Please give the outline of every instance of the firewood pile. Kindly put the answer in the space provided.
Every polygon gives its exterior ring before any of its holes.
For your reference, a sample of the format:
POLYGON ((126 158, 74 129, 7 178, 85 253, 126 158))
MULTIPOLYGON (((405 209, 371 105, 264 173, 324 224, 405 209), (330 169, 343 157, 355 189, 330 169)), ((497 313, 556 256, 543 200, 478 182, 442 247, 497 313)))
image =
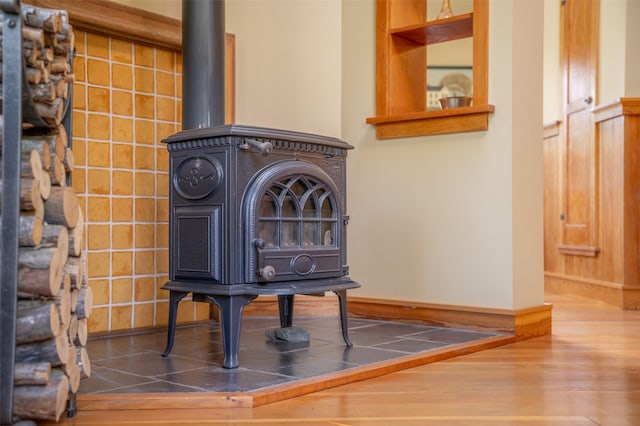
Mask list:
MULTIPOLYGON (((73 30, 64 11, 37 8, 29 5, 23 5, 22 9, 23 25, 22 33, 23 43, 24 72, 31 94, 31 100, 35 108, 37 118, 43 120, 29 123, 38 127, 43 121, 47 127, 55 127, 60 124, 69 102, 69 85, 73 83, 72 62, 75 45, 73 30)), ((0 21, 0 35, 2 32, 2 25, 0 21)), ((0 81, 2 81, 2 76, 0 71, 0 81)), ((0 56, 0 61, 5 59, 0 56)))
MULTIPOLYGON (((22 5, 23 26, 22 35, 24 74, 28 85, 30 99, 40 121, 24 118, 21 146, 20 211, 19 230, 17 299, 13 415, 20 419, 58 420, 78 391, 81 379, 89 376, 91 371, 86 346, 88 333, 87 322, 92 310, 92 291, 87 285, 85 256, 83 252, 83 216, 73 188, 68 186, 74 165, 67 131, 61 123, 69 105, 69 84, 73 83, 72 64, 74 49, 74 34, 65 12, 22 5)), ((16 59, 2 57, 3 61, 16 59)), ((0 147, 9 141, 0 141, 0 147)), ((0 192, 4 185, 0 179, 0 192)))

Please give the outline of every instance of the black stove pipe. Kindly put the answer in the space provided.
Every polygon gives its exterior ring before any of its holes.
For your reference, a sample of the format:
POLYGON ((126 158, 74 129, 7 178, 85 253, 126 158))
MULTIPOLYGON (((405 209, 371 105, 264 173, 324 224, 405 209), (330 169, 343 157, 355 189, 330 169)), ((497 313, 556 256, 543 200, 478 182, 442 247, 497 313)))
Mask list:
POLYGON ((183 78, 183 101, 182 108, 183 130, 212 127, 225 124, 225 7, 224 0, 182 0, 183 78))

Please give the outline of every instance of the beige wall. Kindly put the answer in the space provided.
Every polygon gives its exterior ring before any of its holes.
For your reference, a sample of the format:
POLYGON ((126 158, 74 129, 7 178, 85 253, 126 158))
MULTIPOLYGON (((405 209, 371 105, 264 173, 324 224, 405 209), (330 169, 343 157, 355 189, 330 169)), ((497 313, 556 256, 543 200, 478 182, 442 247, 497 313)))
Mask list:
MULTIPOLYGON (((640 70, 640 57, 637 53, 640 49, 640 26, 636 25, 640 17, 640 1, 601 0, 601 30, 598 104, 609 103, 622 96, 640 96, 640 79, 634 78, 640 70)), ((543 123, 547 123, 561 118, 561 78, 559 66, 559 2, 548 1, 544 2, 544 50, 543 123)), ((181 0, 167 0, 159 2, 154 0, 113 0, 121 3, 173 17, 181 18, 181 0)), ((234 11, 241 10, 235 5, 244 3, 244 8, 266 3, 246 0, 227 0, 227 5, 234 11)), ((460 0, 454 4, 454 13, 466 11, 471 0, 460 0)), ((438 61, 444 60, 438 45, 430 47, 430 57, 438 61)), ((430 15, 435 14, 440 0, 428 0, 430 15)), ((460 55, 446 56, 447 60, 454 59, 454 65, 466 65, 460 55)), ((270 7, 275 4, 280 7, 294 2, 274 1, 267 3, 270 7)), ((232 12, 238 19, 228 15, 228 21, 244 21, 236 12, 232 12)), ((246 20, 243 25, 251 25, 252 20, 246 20)), ((235 22, 227 22, 232 28, 235 22)))
MULTIPOLYGON (((227 30, 237 35, 237 118, 240 123, 288 128, 342 137, 357 148, 349 155, 349 252, 352 277, 362 282, 361 295, 391 299, 504 308, 519 308, 542 303, 541 152, 541 123, 561 118, 560 81, 558 62, 559 8, 555 2, 524 1, 514 2, 491 0, 490 51, 490 101, 496 107, 487 132, 376 141, 374 129, 364 121, 375 112, 375 1, 356 0, 267 1, 227 0, 227 30), (383 203, 379 197, 382 193, 391 195, 383 203)), ((601 49, 598 103, 607 103, 621 96, 640 96, 640 85, 634 77, 640 65, 637 53, 639 2, 602 0, 601 49)), ((120 0, 172 16, 180 12, 179 1, 151 2, 120 0)))
POLYGON ((610 103, 623 96, 640 97, 640 83, 637 78, 640 71, 640 56, 638 52, 640 48, 640 28, 637 23, 640 18, 640 2, 633 0, 624 1, 610 0, 601 0, 601 21, 600 56, 598 82, 598 104, 605 104, 610 103))
POLYGON ((624 93, 625 79, 625 68, 618 65, 610 66, 614 64, 623 64, 625 60, 626 49, 625 48, 625 40, 627 24, 626 15, 627 3, 623 1, 601 0, 600 21, 600 32, 599 61, 600 65, 598 75, 596 100, 596 104, 610 103, 620 96, 624 93))
POLYGON ((227 0, 227 31, 236 34, 237 64, 237 119, 238 123, 286 128, 341 137, 355 146, 348 159, 349 207, 349 261, 352 277, 364 285, 356 294, 387 299, 511 309, 538 305, 543 302, 542 263, 542 199, 541 158, 542 88, 542 3, 491 1, 490 102, 497 107, 488 131, 471 133, 377 141, 373 127, 364 123, 375 111, 375 2, 358 0, 278 1, 227 0), (525 52, 538 56, 540 67, 532 67, 525 52))
POLYGON ((113 1, 137 8, 172 17, 179 19, 181 18, 182 4, 181 0, 160 0, 162 1, 154 0, 113 0, 113 1))
POLYGON ((518 49, 542 52, 542 18, 535 3, 491 2, 490 99, 497 112, 490 118, 490 131, 378 141, 373 128, 364 124, 365 117, 374 115, 375 106, 375 50, 374 35, 375 7, 373 2, 348 1, 343 3, 343 138, 356 146, 349 159, 350 262, 353 276, 364 284, 361 293, 368 296, 390 299, 502 308, 519 308, 542 303, 541 180, 541 68, 531 67, 518 49), (529 20, 539 26, 526 25, 521 9, 533 6, 529 20), (512 75, 513 68, 525 74, 515 79, 512 75))
MULTIPOLYGON (((511 13, 512 21, 512 49, 510 54, 512 67, 511 108, 512 113, 510 144, 512 148, 511 182, 511 202, 513 266, 512 286, 513 290, 513 309, 542 304, 544 297, 543 274, 543 165, 541 144, 542 138, 543 95, 543 58, 544 6, 538 2, 530 0, 514 3, 511 13)), ((491 66, 490 73, 493 77, 492 87, 500 86, 500 71, 491 66)), ((502 10, 502 2, 498 2, 501 7, 494 6, 494 10, 504 13, 504 19, 508 19, 509 13, 506 7, 502 10)), ((496 25, 500 22, 492 19, 492 29, 496 25)), ((509 37, 505 34, 497 34, 498 37, 509 37)), ((506 52, 501 53, 510 56, 506 52)))
POLYGON ((236 123, 281 128, 340 137, 341 66, 340 62, 341 38, 341 2, 336 0, 292 1, 270 1, 226 0, 226 30, 236 35, 236 123))
POLYGON ((640 2, 636 1, 628 1, 625 19, 626 26, 625 45, 625 81, 624 96, 633 97, 640 97, 640 80, 638 76, 640 72, 640 55, 637 53, 640 52, 640 25, 637 24, 640 20, 640 2))
MULTIPOLYGON (((226 16, 226 31, 237 35, 236 42, 236 123, 289 129, 340 137, 340 107, 341 88, 340 44, 341 36, 341 4, 339 0, 285 1, 227 0, 225 4, 226 16)), ((181 0, 154 1, 150 0, 115 0, 121 3, 177 18, 181 17, 181 0)))
POLYGON ((561 98, 562 86, 561 73, 559 59, 560 55, 559 48, 560 2, 544 1, 544 32, 543 95, 543 123, 549 123, 561 119, 561 98))

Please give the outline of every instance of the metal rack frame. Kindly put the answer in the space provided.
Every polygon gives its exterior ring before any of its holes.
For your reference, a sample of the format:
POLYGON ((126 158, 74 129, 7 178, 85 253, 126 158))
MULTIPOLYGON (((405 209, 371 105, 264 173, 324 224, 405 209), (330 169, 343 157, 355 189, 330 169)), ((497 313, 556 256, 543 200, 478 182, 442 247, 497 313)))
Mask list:
POLYGON ((0 7, 2 11, 3 29, 2 47, 3 51, 2 72, 3 77, 2 92, 2 106, 4 122, 2 133, 2 169, 0 170, 3 182, 0 245, 0 318, 2 329, 0 339, 0 424, 13 424, 13 390, 15 358, 17 292, 18 249, 19 243, 18 237, 20 204, 20 145, 22 130, 22 97, 25 92, 23 86, 22 23, 19 0, 0 0, 0 7))

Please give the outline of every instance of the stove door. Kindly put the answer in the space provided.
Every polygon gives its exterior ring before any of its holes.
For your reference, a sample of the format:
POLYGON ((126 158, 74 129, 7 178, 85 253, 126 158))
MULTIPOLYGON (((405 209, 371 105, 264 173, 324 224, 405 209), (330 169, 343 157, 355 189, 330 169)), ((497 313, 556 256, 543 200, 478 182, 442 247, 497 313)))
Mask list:
POLYGON ((340 247, 343 214, 337 187, 330 177, 317 165, 303 161, 285 161, 271 165, 260 173, 248 188, 245 198, 245 209, 247 221, 245 242, 247 259, 246 282, 284 281, 344 276, 342 267, 343 261, 340 247))

